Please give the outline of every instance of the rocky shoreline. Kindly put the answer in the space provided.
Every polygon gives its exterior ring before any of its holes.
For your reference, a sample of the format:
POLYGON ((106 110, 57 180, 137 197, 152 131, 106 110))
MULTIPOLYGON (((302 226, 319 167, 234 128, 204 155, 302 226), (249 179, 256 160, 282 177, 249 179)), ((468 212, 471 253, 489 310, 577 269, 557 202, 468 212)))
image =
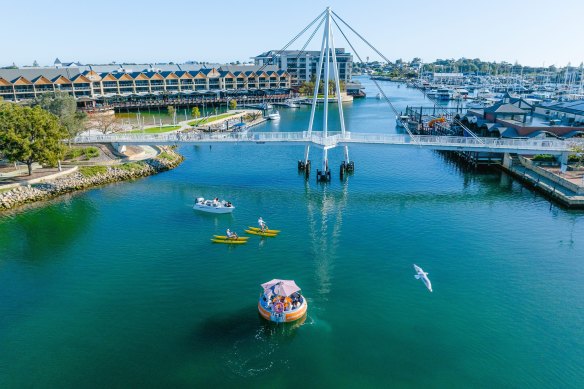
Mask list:
POLYGON ((182 163, 184 157, 168 147, 161 147, 162 153, 155 158, 138 162, 134 162, 118 165, 103 166, 103 172, 96 172, 92 174, 84 174, 83 170, 75 172, 65 177, 55 179, 44 183, 19 187, 0 193, 0 212, 30 203, 46 200, 65 194, 110 183, 124 181, 148 176, 173 169, 182 163))

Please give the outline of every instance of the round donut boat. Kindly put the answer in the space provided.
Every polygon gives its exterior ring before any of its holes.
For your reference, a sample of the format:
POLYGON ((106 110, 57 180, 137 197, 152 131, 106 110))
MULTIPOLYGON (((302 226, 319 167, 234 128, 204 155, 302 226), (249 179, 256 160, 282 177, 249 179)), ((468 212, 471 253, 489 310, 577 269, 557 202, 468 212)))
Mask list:
POLYGON ((263 292, 260 296, 258 303, 258 309, 261 316, 267 320, 278 323, 290 323, 302 318, 307 313, 307 299, 302 296, 302 302, 298 307, 294 308, 289 304, 285 305, 284 303, 280 302, 273 303, 266 299, 264 299, 265 296, 263 292))

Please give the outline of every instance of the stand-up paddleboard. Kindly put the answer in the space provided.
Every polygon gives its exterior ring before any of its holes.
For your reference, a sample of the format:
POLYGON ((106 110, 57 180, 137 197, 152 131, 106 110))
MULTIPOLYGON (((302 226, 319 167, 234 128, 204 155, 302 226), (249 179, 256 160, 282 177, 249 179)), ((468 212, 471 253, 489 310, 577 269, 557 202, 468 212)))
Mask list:
MULTIPOLYGON (((272 230, 268 229, 263 231, 266 233, 277 234, 281 232, 280 230, 272 230)), ((257 227, 248 227, 249 230, 257 231, 261 231, 261 229, 257 227)))
POLYGON ((212 239, 210 240, 214 243, 231 244, 243 244, 247 243, 247 240, 236 240, 218 239, 212 239))
POLYGON ((245 230, 245 233, 262 236, 265 237, 276 237, 277 235, 278 234, 264 232, 252 230, 245 230))

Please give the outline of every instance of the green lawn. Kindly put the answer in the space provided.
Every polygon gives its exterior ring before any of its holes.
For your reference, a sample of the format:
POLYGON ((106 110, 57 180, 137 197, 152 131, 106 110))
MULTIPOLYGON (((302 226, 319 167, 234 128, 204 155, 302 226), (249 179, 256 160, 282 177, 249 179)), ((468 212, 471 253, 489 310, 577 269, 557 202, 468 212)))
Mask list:
POLYGON ((147 134, 163 133, 177 130, 181 128, 181 126, 163 126, 161 127, 155 127, 147 128, 143 130, 135 130, 127 132, 128 133, 149 133, 147 134))
POLYGON ((218 116, 213 116, 208 118, 195 120, 188 123, 188 125, 193 126, 198 126, 208 124, 215 121, 230 117, 236 114, 232 113, 225 113, 227 114, 216 115, 218 116))

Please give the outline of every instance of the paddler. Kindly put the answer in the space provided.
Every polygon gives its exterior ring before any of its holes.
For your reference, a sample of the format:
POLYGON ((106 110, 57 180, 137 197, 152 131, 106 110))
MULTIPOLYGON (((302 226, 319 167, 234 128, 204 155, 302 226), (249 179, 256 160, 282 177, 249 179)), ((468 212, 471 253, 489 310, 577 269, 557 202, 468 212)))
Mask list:
POLYGON ((238 240, 238 235, 234 232, 230 231, 230 229, 227 229, 226 234, 228 239, 238 240))
POLYGON ((260 216, 258 220, 258 224, 261 230, 261 232, 265 232, 267 229, 268 231, 268 227, 264 221, 261 216, 260 216))

